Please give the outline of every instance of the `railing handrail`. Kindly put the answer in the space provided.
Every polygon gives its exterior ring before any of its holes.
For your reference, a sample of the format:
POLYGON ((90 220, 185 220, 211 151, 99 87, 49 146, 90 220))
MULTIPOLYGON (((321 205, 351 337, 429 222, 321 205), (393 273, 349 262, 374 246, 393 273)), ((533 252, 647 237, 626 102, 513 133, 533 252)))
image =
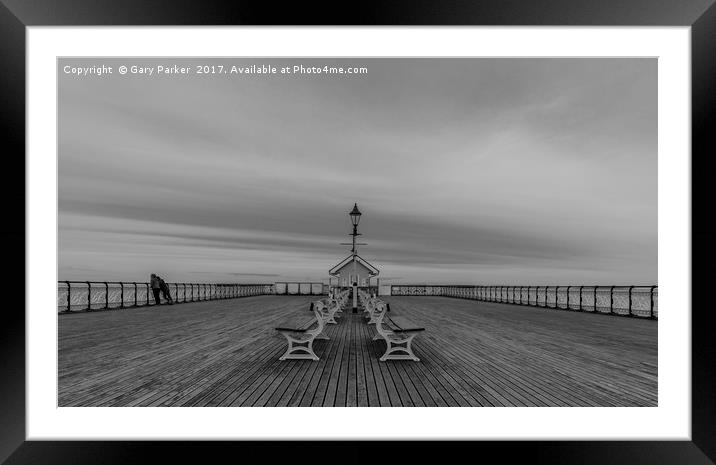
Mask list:
MULTIPOLYGON (((89 283, 94 284, 138 284, 149 284, 149 281, 97 281, 75 280, 58 280, 58 283, 85 284, 89 283)), ((234 285, 247 286, 268 285, 272 285, 275 283, 213 283, 179 282, 168 282, 164 281, 168 284, 207 285, 234 285)))
POLYGON ((645 317, 634 312, 634 294, 642 295, 648 293, 649 298, 647 318, 658 319, 658 313, 655 309, 656 300, 655 295, 658 291, 658 285, 563 285, 483 285, 423 284, 390 284, 390 295, 405 295, 401 288, 425 289, 420 293, 407 295, 427 295, 452 297, 483 301, 514 304, 538 307, 577 311, 582 311, 607 314, 599 309, 608 308, 608 314, 635 317, 645 317), (627 304, 625 308, 615 307, 615 289, 620 293, 627 293, 627 304), (609 307, 598 305, 597 294, 603 294, 606 290, 609 294, 609 307), (584 305, 584 293, 585 289, 592 294, 593 303, 591 307, 584 305), (569 297, 573 294, 572 290, 580 294, 575 308, 569 297), (547 295, 554 292, 554 299, 550 302, 547 295), (543 289, 544 300, 540 303, 540 294, 543 289), (564 300, 560 302, 560 294, 564 295, 564 300), (527 295, 525 300, 524 293, 527 288, 527 295), (559 303, 566 303, 563 308, 559 303), (624 311, 620 314, 614 310, 624 311), (519 300, 515 294, 519 293, 519 300), (426 288, 430 288, 429 294, 426 288))
MULTIPOLYGON (((100 310, 114 308, 125 308, 155 305, 150 301, 150 282, 59 280, 58 285, 58 299, 61 291, 66 290, 67 295, 62 305, 57 305, 62 309, 62 313, 70 313, 74 310, 87 311, 100 310), (110 300, 110 284, 113 292, 119 291, 119 298, 110 300), (74 303, 72 298, 78 290, 81 294, 81 299, 74 303), (93 301, 93 297, 99 294, 101 301, 93 301), (146 294, 146 298, 139 299, 140 292, 146 294), (129 296, 125 299, 125 292, 130 292, 129 296), (60 287, 64 284, 65 288, 60 287)), ((273 294, 275 289, 273 283, 248 284, 240 283, 208 283, 166 282, 172 303, 182 303, 273 294)))
POLYGON ((641 287, 654 287, 658 288, 658 285, 650 284, 641 284, 637 285, 627 284, 622 285, 616 284, 597 285, 591 284, 585 284, 581 285, 577 284, 551 285, 547 285, 541 284, 537 285, 533 284, 516 284, 512 285, 490 284, 480 285, 482 284, 389 284, 381 284, 381 286, 402 287, 506 287, 514 288, 525 287, 529 287, 533 288, 538 287, 556 287, 565 288, 570 287, 574 288, 579 287, 614 287, 618 288, 641 287))

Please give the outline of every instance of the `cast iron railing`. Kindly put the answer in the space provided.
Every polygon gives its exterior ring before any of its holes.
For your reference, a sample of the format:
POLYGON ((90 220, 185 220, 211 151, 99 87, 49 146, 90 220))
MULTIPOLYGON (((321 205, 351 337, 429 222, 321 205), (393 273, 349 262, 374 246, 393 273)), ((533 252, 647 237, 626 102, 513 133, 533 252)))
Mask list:
POLYGON ((501 286, 419 285, 391 285, 391 296, 441 296, 549 308, 600 313, 658 319, 658 286, 547 286, 501 286))
MULTIPOLYGON (((80 281, 58 281, 57 301, 58 311, 62 313, 146 306, 155 305, 149 282, 102 282, 80 281)), ((181 303, 235 298, 260 295, 274 294, 274 284, 219 284, 197 283, 168 283, 171 296, 175 303, 181 303)))
POLYGON ((275 282, 275 295, 324 295, 328 294, 328 285, 321 282, 275 282))

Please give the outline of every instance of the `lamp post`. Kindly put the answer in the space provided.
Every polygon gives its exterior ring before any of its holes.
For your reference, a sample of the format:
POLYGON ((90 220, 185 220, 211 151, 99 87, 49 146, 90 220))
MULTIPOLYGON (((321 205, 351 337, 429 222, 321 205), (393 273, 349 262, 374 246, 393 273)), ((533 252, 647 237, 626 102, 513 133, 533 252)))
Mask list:
POLYGON ((353 209, 349 214, 350 219, 353 226, 352 239, 353 268, 353 280, 352 284, 353 288, 352 309, 352 313, 357 313, 357 291, 358 281, 356 266, 356 257, 357 253, 356 248, 356 237, 361 234, 357 230, 360 219, 362 214, 359 210, 355 202, 353 209))
POLYGON ((352 246, 351 250, 353 263, 353 274, 349 273, 349 277, 351 280, 349 284, 353 291, 353 313, 357 313, 357 295, 358 279, 356 267, 357 247, 359 245, 367 245, 365 244, 356 242, 356 237, 360 235, 357 228, 362 214, 355 203, 353 209, 349 213, 349 215, 353 229, 351 234, 352 238, 352 243, 341 243, 341 245, 350 245, 352 246))
POLYGON ((352 210, 349 214, 353 227, 353 231, 351 235, 353 236, 352 251, 355 256, 356 253, 356 236, 361 235, 357 232, 357 228, 362 214, 359 210, 356 202, 352 210))

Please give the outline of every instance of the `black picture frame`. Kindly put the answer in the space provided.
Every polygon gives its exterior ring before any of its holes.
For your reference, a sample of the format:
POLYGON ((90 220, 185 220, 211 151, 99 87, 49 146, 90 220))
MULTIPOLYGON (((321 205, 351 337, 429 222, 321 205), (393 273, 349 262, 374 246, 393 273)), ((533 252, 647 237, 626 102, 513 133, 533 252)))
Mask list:
MULTIPOLYGON (((10 464, 39 463, 68 464, 101 463, 106 464, 155 462, 202 463, 219 460, 219 453, 228 453, 232 460, 248 463, 273 458, 313 457, 317 449, 324 459, 363 463, 375 460, 376 447, 407 460, 436 452, 457 459, 461 451, 479 459, 495 454, 501 462, 551 463, 707 464, 716 462, 716 347, 707 291, 713 272, 715 232, 707 218, 711 200, 707 176, 712 172, 714 122, 712 116, 716 111, 716 8, 713 0, 665 0, 657 2, 640 0, 527 0, 367 1, 351 4, 294 2, 287 6, 265 1, 52 0, 0 0, 0 103, 4 134, 6 182, 2 182, 7 219, 2 226, 3 239, 15 265, 6 260, 6 292, 25 270, 25 234, 25 180, 25 109, 25 35, 27 26, 196 25, 412 25, 691 26, 692 54, 692 294, 688 300, 692 302, 692 441, 481 441, 456 444, 430 443, 391 444, 358 442, 290 443, 279 449, 272 443, 221 442, 25 441, 25 317, 25 294, 7 292, 0 328, 0 459, 10 464)), ((25 293, 34 291, 30 283, 25 282, 25 293)))

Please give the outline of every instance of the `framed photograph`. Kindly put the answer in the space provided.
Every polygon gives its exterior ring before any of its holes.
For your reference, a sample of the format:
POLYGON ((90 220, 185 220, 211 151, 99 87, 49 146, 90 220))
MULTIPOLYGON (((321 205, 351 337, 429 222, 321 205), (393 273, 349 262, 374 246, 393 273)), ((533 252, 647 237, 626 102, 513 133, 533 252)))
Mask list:
POLYGON ((25 314, 7 312, 2 457, 10 463, 85 463, 100 455, 106 463, 143 462, 172 448, 179 461, 201 461, 209 447, 257 460, 267 454, 328 453, 363 458, 397 446, 385 441, 411 441, 403 457, 424 456, 427 441, 439 448, 459 439, 461 448, 496 452, 509 461, 549 463, 711 463, 716 458, 710 313, 696 300, 709 272, 710 247, 693 248, 712 237, 698 212, 710 198, 703 188, 711 126, 716 12, 708 0, 686 4, 588 6, 584 4, 466 4, 367 6, 348 20, 334 14, 262 10, 251 4, 176 7, 125 2, 121 11, 104 3, 6 3, 2 10, 6 114, 18 170, 25 171, 24 230, 7 229, 8 239, 24 237, 25 314), (278 451, 265 441, 300 441, 278 451))

